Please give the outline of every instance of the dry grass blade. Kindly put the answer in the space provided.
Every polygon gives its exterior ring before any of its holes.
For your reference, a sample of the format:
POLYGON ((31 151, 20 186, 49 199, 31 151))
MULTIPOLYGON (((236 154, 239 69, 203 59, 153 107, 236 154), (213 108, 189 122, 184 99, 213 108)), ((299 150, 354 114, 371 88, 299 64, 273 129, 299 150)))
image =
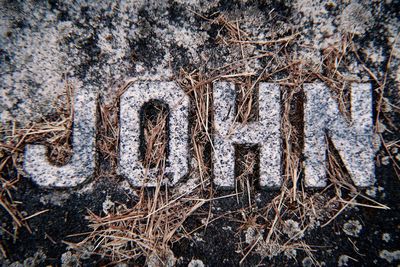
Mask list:
POLYGON ((111 262, 128 262, 144 255, 148 257, 154 252, 161 259, 168 250, 171 243, 182 237, 179 230, 184 222, 188 217, 206 202, 200 199, 198 200, 180 198, 176 201, 171 201, 167 193, 158 190, 161 185, 159 184, 152 195, 147 197, 143 195, 132 208, 120 207, 114 212, 104 217, 89 213, 90 226, 93 230, 84 240, 77 244, 69 244, 73 247, 78 250, 92 247, 91 252, 110 258, 111 262))
MULTIPOLYGON (((81 242, 75 244, 67 243, 78 251, 82 250, 107 257, 112 263, 129 262, 145 255, 148 261, 155 261, 162 265, 168 263, 169 248, 172 243, 184 236, 180 231, 183 224, 189 216, 203 205, 206 201, 200 197, 201 188, 207 184, 205 176, 209 169, 204 165, 198 165, 204 179, 200 186, 196 186, 183 194, 179 194, 161 183, 164 179, 164 172, 166 164, 168 134, 168 111, 162 106, 155 104, 149 106, 143 110, 144 125, 143 134, 144 139, 142 160, 148 174, 150 168, 158 169, 157 186, 152 190, 139 190, 139 195, 136 202, 132 207, 120 206, 105 216, 100 216, 90 212, 88 216, 89 224, 93 231, 88 234, 81 242)), ((201 156, 204 149, 200 143, 207 135, 202 131, 208 127, 208 119, 203 117, 201 129, 194 132, 192 139, 197 145, 198 163, 202 164, 203 160, 201 156)), ((198 110, 206 110, 202 104, 198 110)), ((200 123, 196 127, 200 128, 200 123)))
MULTIPOLYGON (((281 189, 281 193, 276 197, 266 207, 255 212, 251 209, 241 211, 246 214, 243 229, 257 232, 249 245, 242 250, 243 255, 242 264, 252 251, 266 257, 272 257, 292 249, 305 250, 316 266, 318 263, 312 255, 313 250, 309 245, 297 241, 308 231, 313 231, 323 225, 328 225, 346 209, 355 205, 380 209, 388 209, 384 205, 366 197, 356 188, 343 168, 343 163, 337 160, 332 150, 329 154, 329 166, 328 171, 331 184, 319 193, 311 193, 304 190, 301 179, 302 174, 301 159, 303 143, 303 122, 302 111, 304 99, 301 87, 305 83, 312 82, 317 78, 326 83, 332 91, 338 102, 340 111, 350 118, 350 95, 349 86, 351 82, 359 81, 348 76, 346 71, 352 59, 348 56, 354 47, 353 35, 344 35, 341 42, 324 50, 322 61, 317 64, 288 56, 288 47, 295 42, 300 33, 295 33, 289 36, 267 41, 253 39, 250 34, 244 32, 237 21, 231 21, 221 14, 213 22, 221 26, 217 39, 221 45, 232 47, 239 45, 237 56, 237 62, 225 65, 218 71, 223 71, 226 67, 238 64, 238 69, 232 73, 227 73, 221 76, 233 80, 238 86, 238 106, 236 122, 247 123, 253 119, 255 101, 252 91, 260 80, 278 83, 283 86, 282 95, 282 124, 281 128, 283 141, 284 179, 281 189), (256 80, 252 82, 252 77, 257 75, 245 68, 254 60, 258 60, 253 54, 262 54, 266 58, 270 59, 256 80), (253 224, 258 219, 264 220, 264 224, 253 224)), ((239 178, 246 174, 245 172, 239 178)))
POLYGON ((48 120, 44 119, 39 123, 34 123, 30 126, 25 128, 19 128, 16 122, 12 122, 10 127, 1 128, 0 133, 2 140, 0 144, 0 156, 1 160, 0 167, 0 204, 6 211, 12 219, 14 223, 14 241, 17 237, 17 234, 20 227, 24 227, 29 231, 31 231, 27 222, 30 218, 37 216, 47 211, 42 211, 26 217, 22 215, 19 209, 18 204, 13 197, 13 191, 18 190, 17 186, 21 176, 21 159, 25 144, 30 143, 43 143, 51 147, 49 155, 50 160, 56 164, 64 164, 69 158, 72 152, 70 143, 72 120, 73 102, 71 98, 73 94, 73 87, 66 79, 65 86, 65 94, 60 96, 55 103, 55 117, 48 120))
MULTIPOLYGON (((323 50, 321 62, 316 63, 292 55, 301 44, 299 40, 301 33, 290 31, 279 38, 258 39, 246 31, 242 21, 229 19, 226 15, 220 14, 213 20, 197 14, 209 23, 219 26, 216 39, 217 44, 233 52, 230 62, 212 69, 206 76, 202 70, 187 71, 182 69, 176 80, 190 98, 191 103, 190 118, 190 138, 193 156, 189 178, 194 183, 183 192, 163 184, 168 152, 168 108, 155 104, 148 110, 144 109, 142 156, 142 162, 148 174, 151 168, 157 170, 157 186, 152 189, 142 188, 137 190, 137 198, 132 206, 118 205, 106 214, 96 214, 89 211, 87 217, 91 231, 70 236, 85 236, 81 243, 67 243, 78 251, 87 251, 108 258, 112 264, 124 262, 130 263, 143 256, 159 265, 166 265, 170 257, 171 245, 201 229, 223 216, 213 217, 211 213, 211 202, 227 197, 243 198, 245 206, 239 210, 230 211, 229 215, 242 215, 241 220, 233 218, 242 224, 238 236, 245 236, 246 240, 238 245, 242 254, 241 264, 245 264, 252 252, 265 257, 272 257, 295 250, 304 251, 316 265, 320 265, 313 255, 317 248, 300 240, 305 234, 329 225, 347 209, 353 206, 384 209, 388 207, 364 195, 353 184, 333 146, 327 140, 329 185, 318 193, 305 191, 302 179, 303 121, 304 94, 301 89, 304 84, 320 79, 328 85, 337 99, 341 111, 350 119, 349 83, 359 80, 346 75, 352 53, 359 59, 352 35, 344 35, 341 41, 323 50), (255 185, 253 180, 257 169, 257 152, 242 153, 237 165, 236 193, 216 198, 211 183, 213 147, 212 83, 219 79, 224 79, 235 83, 237 93, 235 117, 232 127, 257 121, 258 117, 257 88, 259 82, 271 82, 281 85, 282 117, 281 127, 283 156, 283 180, 280 192, 267 205, 257 209, 254 198, 255 185), (210 203, 210 210, 204 214, 207 223, 194 229, 186 229, 185 221, 206 203, 210 203)), ((15 125, 11 131, 2 130, 0 177, 0 204, 11 217, 17 227, 28 227, 27 220, 46 212, 46 209, 23 218, 11 194, 20 178, 19 172, 11 179, 9 173, 17 169, 17 161, 25 143, 40 142, 53 146, 50 156, 54 163, 64 164, 71 153, 70 145, 73 104, 71 100, 73 93, 72 86, 66 83, 66 93, 56 121, 44 121, 19 130, 15 125)), ((111 164, 105 168, 112 173, 101 172, 99 176, 116 176, 119 135, 118 120, 119 98, 136 79, 130 79, 115 93, 115 99, 109 104, 99 103, 100 116, 98 149, 103 160, 111 164)), ((383 81, 362 63, 365 70, 379 86, 376 125, 378 130, 384 91, 393 50, 389 58, 383 81)), ((383 146, 394 162, 390 149, 381 135, 383 146)), ((0 251, 5 255, 2 243, 0 243, 0 251)), ((400 167, 395 163, 397 174, 400 167)))

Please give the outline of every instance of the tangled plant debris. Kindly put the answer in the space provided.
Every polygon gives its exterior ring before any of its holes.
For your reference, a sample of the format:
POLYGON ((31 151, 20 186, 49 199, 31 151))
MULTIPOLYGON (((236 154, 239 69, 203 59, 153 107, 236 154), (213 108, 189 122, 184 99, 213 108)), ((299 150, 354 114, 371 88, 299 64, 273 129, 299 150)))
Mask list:
MULTIPOLYGON (((237 252, 241 254, 240 264, 245 264, 251 254, 257 254, 264 258, 272 258, 283 254, 295 258, 298 250, 307 254, 305 261, 311 264, 320 265, 314 254, 319 248, 314 244, 307 244, 302 238, 333 223, 345 210, 355 206, 382 209, 389 209, 386 205, 377 202, 353 185, 334 148, 328 139, 328 171, 329 185, 318 192, 305 189, 303 184, 301 158, 303 142, 303 120, 301 111, 304 99, 301 86, 305 83, 321 80, 327 84, 336 98, 341 111, 350 118, 349 83, 365 81, 363 76, 368 75, 367 81, 373 81, 377 96, 376 111, 376 127, 383 149, 389 156, 397 173, 400 169, 392 151, 400 146, 397 140, 386 142, 382 135, 381 111, 384 106, 384 94, 391 59, 390 55, 384 75, 380 77, 367 67, 359 53, 360 49, 353 41, 355 33, 343 32, 340 41, 323 49, 321 60, 299 56, 299 49, 303 44, 301 32, 294 27, 272 34, 269 39, 246 31, 241 21, 220 13, 208 17, 195 13, 203 18, 205 23, 218 28, 214 41, 217 48, 228 50, 230 61, 218 66, 206 67, 193 70, 181 69, 173 78, 190 97, 191 103, 190 119, 191 169, 189 177, 173 188, 161 185, 167 150, 167 125, 168 111, 161 107, 152 110, 144 125, 143 166, 159 169, 158 185, 152 189, 143 188, 135 190, 134 204, 130 205, 117 204, 107 209, 107 214, 99 214, 89 211, 87 217, 90 233, 71 233, 70 237, 83 237, 80 242, 65 241, 76 253, 98 255, 107 259, 111 263, 130 263, 144 258, 149 266, 172 266, 177 262, 171 250, 173 244, 194 234, 222 217, 211 214, 213 203, 222 198, 234 198, 243 207, 229 212, 233 221, 239 221, 237 252), (222 79, 232 81, 237 85, 237 108, 235 121, 244 124, 257 120, 257 88, 259 81, 281 84, 283 157, 283 182, 279 191, 266 206, 260 207, 256 199, 256 182, 252 180, 257 174, 257 156, 252 149, 239 148, 235 193, 223 194, 212 187, 212 168, 211 157, 213 153, 212 82, 222 79), (201 216, 204 223, 195 227, 186 223, 188 218, 193 215, 201 216), (350 75, 351 62, 356 60, 362 67, 362 73, 350 75)), ((28 219, 40 215, 43 211, 24 216, 11 196, 22 174, 20 164, 24 143, 44 142, 53 148, 49 154, 52 161, 59 164, 66 162, 71 152, 69 141, 73 114, 70 100, 73 93, 71 85, 66 83, 66 95, 61 99, 65 106, 57 112, 58 116, 26 129, 18 129, 16 124, 11 131, 2 130, 1 186, 0 203, 13 219, 16 229, 28 226, 28 219)), ((96 179, 116 178, 118 135, 118 99, 133 80, 129 80, 115 93, 114 100, 99 103, 99 114, 100 120, 97 146, 100 156, 100 164, 96 179)), ((350 222, 342 227, 344 232, 360 232, 359 223, 350 222)), ((0 243, 0 251, 5 255, 4 244, 0 243)), ((386 124, 390 127, 390 117, 384 117, 386 124)), ((2 229, 16 238, 18 234, 2 229)), ((356 31, 365 30, 357 26, 356 31)))
MULTIPOLYGON (((352 40, 353 36, 344 34, 340 44, 326 48, 323 52, 323 59, 318 66, 305 60, 294 58, 291 52, 297 46, 296 39, 302 33, 294 32, 289 36, 271 40, 254 40, 251 35, 242 30, 238 21, 231 21, 221 14, 214 19, 206 19, 210 23, 220 26, 216 40, 223 46, 238 50, 238 59, 221 67, 207 75, 198 70, 189 72, 182 69, 177 80, 191 98, 193 108, 192 113, 191 141, 193 148, 192 153, 194 157, 190 177, 193 186, 179 196, 180 189, 163 188, 160 184, 148 195, 145 189, 140 190, 138 202, 131 208, 121 207, 112 214, 102 218, 90 212, 89 219, 93 232, 80 243, 72 246, 81 249, 89 244, 94 253, 110 257, 113 262, 127 261, 145 255, 150 259, 156 256, 160 263, 167 265, 170 245, 184 237, 188 237, 194 232, 184 228, 184 221, 207 202, 212 202, 214 193, 209 182, 211 165, 209 157, 212 152, 212 117, 211 113, 212 93, 211 86, 213 81, 220 79, 227 79, 236 83, 238 92, 236 122, 246 123, 257 119, 257 85, 260 80, 277 83, 283 86, 282 97, 283 108, 282 134, 284 141, 284 181, 279 194, 265 207, 258 209, 254 200, 255 184, 249 180, 255 175, 256 155, 251 150, 241 155, 240 172, 237 176, 236 199, 245 198, 247 204, 244 209, 239 209, 244 221, 239 236, 246 234, 246 243, 239 244, 242 255, 242 264, 252 252, 270 258, 280 254, 295 255, 296 250, 306 251, 312 264, 320 265, 312 253, 316 251, 312 244, 307 244, 301 239, 305 234, 328 225, 347 208, 351 206, 363 206, 388 210, 388 207, 373 200, 354 187, 334 150, 329 153, 329 178, 332 183, 319 193, 313 193, 305 190, 301 180, 302 120, 300 109, 303 99, 301 89, 303 84, 319 79, 327 83, 338 100, 341 111, 349 116, 349 83, 361 81, 356 77, 347 77, 345 73, 351 59, 357 56, 352 40), (266 63, 260 72, 253 66, 261 60, 266 63)), ((165 164, 166 132, 165 120, 167 116, 160 111, 154 121, 145 127, 145 147, 144 166, 156 166, 162 170, 165 164)))
MULTIPOLYGON (((30 143, 43 143, 52 148, 48 155, 54 164, 65 164, 71 155, 70 141, 72 120, 73 116, 72 112, 73 108, 71 98, 73 94, 73 86, 66 80, 65 87, 65 94, 61 95, 54 104, 57 108, 57 112, 55 118, 44 119, 42 122, 34 123, 28 128, 19 128, 18 123, 14 121, 10 131, 7 126, 1 130, 2 141, 0 144, 1 153, 0 176, 1 187, 0 192, 0 204, 7 212, 12 219, 14 232, 1 227, 3 232, 13 237, 15 241, 18 237, 18 232, 22 226, 31 232, 28 222, 28 220, 49 210, 36 211, 36 213, 29 215, 23 210, 23 204, 13 199, 13 191, 18 190, 18 183, 24 174, 22 167, 22 154, 25 144, 30 143)), ((0 249, 4 256, 6 256, 5 250, 0 240, 0 249)))

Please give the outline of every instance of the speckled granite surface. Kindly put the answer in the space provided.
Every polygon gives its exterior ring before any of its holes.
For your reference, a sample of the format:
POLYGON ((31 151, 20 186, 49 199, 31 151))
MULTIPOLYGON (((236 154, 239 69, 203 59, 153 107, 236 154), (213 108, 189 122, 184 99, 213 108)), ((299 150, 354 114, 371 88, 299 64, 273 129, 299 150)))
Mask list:
MULTIPOLYGON (((56 172, 51 166, 35 170, 27 166, 36 176, 36 182, 46 187, 41 187, 26 176, 21 177, 13 196, 25 217, 47 209, 49 211, 29 219, 31 234, 24 228, 19 229, 18 238, 14 240, 12 218, 0 207, 0 239, 8 258, 0 253, 0 262, 6 266, 36 265, 73 266, 104 264, 108 262, 100 257, 77 256, 63 241, 80 241, 79 237, 67 236, 88 231, 86 216, 89 210, 102 215, 109 202, 131 205, 137 195, 125 178, 110 178, 116 167, 103 158, 98 162, 103 173, 93 169, 93 136, 96 132, 94 110, 98 109, 93 101, 97 94, 99 103, 111 103, 124 83, 134 77, 175 82, 183 70, 228 76, 218 70, 247 58, 257 59, 235 68, 236 73, 252 74, 255 78, 264 73, 266 82, 280 82, 289 87, 293 72, 300 68, 325 74, 328 55, 324 51, 344 43, 344 36, 352 36, 359 59, 354 54, 346 60, 346 67, 341 69, 341 80, 368 83, 372 85, 373 119, 375 126, 377 102, 383 105, 378 122, 380 135, 389 147, 380 146, 374 157, 375 167, 368 164, 363 168, 358 165, 367 161, 360 151, 373 150, 370 134, 360 136, 367 148, 358 143, 348 144, 347 136, 341 144, 344 150, 351 146, 355 155, 343 162, 354 167, 355 173, 364 175, 358 180, 361 186, 372 179, 374 167, 375 184, 362 190, 366 196, 386 205, 391 209, 373 209, 351 205, 327 227, 319 227, 322 222, 315 222, 316 227, 299 234, 300 219, 278 220, 283 226, 282 233, 286 238, 301 237, 295 241, 312 245, 315 260, 299 248, 284 253, 266 254, 262 246, 256 248, 244 262, 245 266, 254 266, 260 263, 267 266, 312 266, 315 262, 327 266, 396 266, 400 263, 399 232, 400 218, 399 194, 400 182, 392 166, 400 164, 400 155, 398 147, 400 118, 400 42, 396 39, 399 33, 400 4, 397 0, 375 1, 315 1, 311 0, 283 1, 180 1, 6 1, 0 1, 0 116, 3 132, 11 131, 14 123, 23 128, 29 128, 32 122, 38 122, 52 118, 55 112, 54 100, 65 91, 66 80, 78 92, 84 92, 93 97, 76 103, 85 107, 85 113, 75 113, 78 123, 74 124, 73 157, 64 168, 65 180, 50 179, 56 172), (215 19, 220 15, 235 23, 255 41, 278 40, 295 34, 296 42, 280 50, 281 44, 272 44, 265 52, 263 45, 225 45, 233 37, 215 19), (64 181, 71 185, 79 183, 92 173, 97 177, 73 189, 49 189, 45 186, 64 186, 64 181), (269 76, 277 65, 287 67, 289 71, 273 76, 269 76), (381 100, 376 80, 387 82, 381 100), (298 63, 285 66, 287 57, 298 63), (365 67, 376 77, 375 81, 365 67), (81 124, 89 125, 82 129, 81 124)), ((187 227, 203 225, 204 214, 212 214, 211 220, 219 218, 191 237, 170 245, 178 266, 237 266, 244 255, 240 251, 252 245, 258 234, 250 225, 242 235, 236 234, 243 229, 242 221, 252 212, 228 218, 229 211, 248 208, 248 198, 237 200, 233 197, 217 199, 187 221, 187 227)), ((305 95, 299 88, 289 105, 294 112, 289 120, 297 120, 297 114, 308 108, 314 117, 306 118, 320 138, 322 132, 313 122, 322 119, 330 120, 321 106, 304 105, 305 95)), ((251 200, 252 206, 262 209, 281 191, 256 188, 251 200)), ((122 116, 122 127, 131 125, 138 116, 122 116)), ((32 154, 32 162, 44 161, 43 149, 32 154)), ((345 132, 336 132, 337 121, 331 121, 333 135, 337 135, 337 143, 345 132)), ((186 128, 185 111, 177 117, 179 126, 186 128)), ((328 209, 334 204, 322 201, 322 196, 313 198, 314 204, 326 203, 328 209)), ((235 194, 234 190, 217 191, 216 197, 235 194)), ((370 125, 363 121, 370 117, 355 121, 370 132, 370 125)), ((182 144, 187 140, 175 141, 181 152, 185 153, 182 144)), ((177 186, 190 182, 191 177, 184 177, 177 186)), ((187 173, 185 168, 178 164, 179 174, 187 173)), ((16 174, 10 170, 5 178, 13 178, 16 174)), ((271 130, 277 135, 276 120, 271 130)), ((232 103, 233 95, 222 99, 232 103)), ((322 150, 316 151, 312 152, 323 158, 322 150)), ((138 266, 146 263, 143 258, 137 261, 138 266)), ((276 169, 277 157, 270 165, 276 169)), ((355 110, 351 110, 353 118, 358 118, 355 110)), ((285 99, 287 91, 283 90, 281 98, 285 99)), ((302 139, 293 145, 302 146, 302 139)), ((273 184, 279 183, 278 178, 273 178, 273 184)), ((345 46, 349 52, 354 48, 345 46)), ((360 94, 364 99, 370 95, 360 94)), ((300 130, 293 134, 301 136, 300 130)))

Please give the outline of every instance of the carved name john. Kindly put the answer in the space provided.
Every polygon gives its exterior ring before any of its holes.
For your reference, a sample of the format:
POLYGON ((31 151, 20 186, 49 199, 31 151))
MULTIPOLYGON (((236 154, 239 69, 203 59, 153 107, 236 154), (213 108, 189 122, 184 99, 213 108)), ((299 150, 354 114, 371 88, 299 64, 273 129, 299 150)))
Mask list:
MULTIPOLYGON (((374 162, 372 103, 372 93, 370 84, 351 84, 351 121, 347 120, 339 110, 337 102, 323 83, 305 84, 303 88, 305 97, 304 106, 304 176, 306 187, 322 187, 326 185, 327 135, 332 141, 355 185, 363 187, 373 184, 375 179, 374 162)), ((282 180, 282 141, 280 127, 281 123, 280 88, 277 84, 260 83, 258 97, 258 121, 244 124, 235 121, 236 90, 234 83, 220 81, 213 83, 213 97, 214 127, 212 155, 213 159, 214 183, 221 188, 233 188, 235 183, 235 144, 250 144, 259 146, 259 182, 261 187, 279 187, 282 180)), ((133 186, 155 186, 157 179, 157 170, 145 168, 140 157, 141 119, 140 112, 144 105, 155 100, 160 101, 168 107, 168 144, 167 162, 164 175, 169 178, 163 180, 170 185, 174 185, 189 172, 189 98, 175 82, 150 81, 134 82, 120 98, 120 133, 118 173, 128 179, 133 186)), ((73 156, 65 166, 53 166, 47 159, 45 145, 27 145, 25 152, 24 169, 38 185, 48 187, 73 187, 81 184, 94 175, 96 164, 96 95, 86 90, 82 90, 76 93, 74 101, 73 145, 73 156)))

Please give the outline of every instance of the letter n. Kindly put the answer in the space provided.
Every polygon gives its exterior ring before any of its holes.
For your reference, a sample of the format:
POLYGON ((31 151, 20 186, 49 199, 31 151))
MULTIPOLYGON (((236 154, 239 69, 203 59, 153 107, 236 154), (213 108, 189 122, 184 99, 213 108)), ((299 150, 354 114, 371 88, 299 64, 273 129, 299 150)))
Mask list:
POLYGON ((372 109, 372 97, 371 86, 368 84, 352 84, 351 91, 351 122, 346 121, 345 117, 339 111, 337 102, 332 98, 329 90, 324 84, 318 83, 304 85, 304 91, 306 96, 306 100, 304 108, 305 128, 304 127, 305 141, 304 145, 305 185, 311 187, 322 187, 326 185, 326 171, 327 145, 326 134, 330 137, 355 185, 360 187, 372 185, 375 179, 374 166, 373 130, 372 109))

